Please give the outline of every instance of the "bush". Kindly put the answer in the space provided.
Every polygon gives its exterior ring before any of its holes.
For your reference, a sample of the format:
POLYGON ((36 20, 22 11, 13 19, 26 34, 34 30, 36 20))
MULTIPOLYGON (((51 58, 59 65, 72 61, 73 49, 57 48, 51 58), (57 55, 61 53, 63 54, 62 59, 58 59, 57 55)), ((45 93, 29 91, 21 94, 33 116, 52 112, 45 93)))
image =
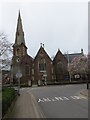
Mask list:
POLYGON ((4 115, 10 106, 12 102, 15 97, 15 92, 14 88, 3 87, 2 90, 2 116, 4 116, 4 115))

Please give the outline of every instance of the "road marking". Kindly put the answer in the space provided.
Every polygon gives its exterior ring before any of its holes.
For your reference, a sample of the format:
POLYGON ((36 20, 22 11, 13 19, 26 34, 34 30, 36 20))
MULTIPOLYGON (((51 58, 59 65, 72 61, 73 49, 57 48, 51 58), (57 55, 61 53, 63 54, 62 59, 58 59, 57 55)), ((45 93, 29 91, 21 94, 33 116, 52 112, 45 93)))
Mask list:
POLYGON ((75 100, 83 99, 87 99, 85 97, 81 96, 69 96, 73 99, 77 99, 75 100))
POLYGON ((38 101, 39 102, 49 102, 62 101, 68 101, 72 99, 74 100, 87 99, 85 97, 79 96, 69 96, 69 98, 65 96, 61 97, 57 97, 49 98, 41 98, 43 99, 39 98, 38 101))
POLYGON ((56 101, 58 100, 52 99, 52 101, 56 101))
POLYGON ((69 98, 65 97, 63 97, 64 99, 69 100, 69 98))
POLYGON ((60 97, 55 97, 55 99, 59 101, 60 100, 64 100, 60 97))
POLYGON ((69 96, 73 99, 77 99, 73 96, 69 96))
POLYGON ((38 102, 45 102, 43 100, 39 99, 38 102))
POLYGON ((77 99, 83 99, 79 96, 73 96, 77 99))
POLYGON ((49 98, 44 98, 42 99, 46 102, 51 101, 49 98))

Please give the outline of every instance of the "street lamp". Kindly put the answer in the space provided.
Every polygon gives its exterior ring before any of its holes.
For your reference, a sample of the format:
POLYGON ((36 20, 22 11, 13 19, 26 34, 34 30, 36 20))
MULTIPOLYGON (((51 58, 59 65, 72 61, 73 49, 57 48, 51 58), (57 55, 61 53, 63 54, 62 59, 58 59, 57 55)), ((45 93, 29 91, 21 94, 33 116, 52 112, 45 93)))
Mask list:
MULTIPOLYGON (((86 77, 87 81, 87 89, 89 89, 89 82, 88 81, 89 77, 86 77)), ((88 74, 89 76, 89 71, 88 74)))
POLYGON ((67 50, 67 54, 68 64, 68 70, 69 70, 68 73, 69 71, 70 83, 71 81, 71 74, 69 68, 70 68, 70 62, 68 52, 67 50))

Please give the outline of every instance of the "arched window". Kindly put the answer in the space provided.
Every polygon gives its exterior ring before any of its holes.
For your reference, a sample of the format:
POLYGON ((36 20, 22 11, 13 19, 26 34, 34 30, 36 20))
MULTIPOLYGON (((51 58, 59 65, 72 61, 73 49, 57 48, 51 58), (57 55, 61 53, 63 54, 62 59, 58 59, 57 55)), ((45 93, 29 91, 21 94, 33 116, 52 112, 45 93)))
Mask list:
POLYGON ((30 75, 29 67, 30 66, 26 64, 25 67, 25 76, 30 75))
POLYGON ((57 72, 59 73, 63 73, 63 66, 62 62, 58 62, 57 65, 57 72))
POLYGON ((23 57, 25 54, 25 48, 23 46, 23 57))
POLYGON ((17 56, 20 56, 20 49, 18 47, 17 52, 17 56))
POLYGON ((40 59, 39 64, 39 72, 44 71, 46 71, 46 64, 45 59, 40 59))

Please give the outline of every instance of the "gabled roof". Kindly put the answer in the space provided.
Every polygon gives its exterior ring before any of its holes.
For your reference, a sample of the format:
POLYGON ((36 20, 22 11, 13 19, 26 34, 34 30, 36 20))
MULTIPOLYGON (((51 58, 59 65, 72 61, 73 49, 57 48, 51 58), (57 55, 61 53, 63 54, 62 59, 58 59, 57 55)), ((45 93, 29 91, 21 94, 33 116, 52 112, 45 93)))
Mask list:
POLYGON ((36 55, 34 59, 35 61, 37 59, 38 55, 43 54, 41 53, 45 54, 46 54, 46 55, 51 62, 52 60, 51 59, 45 50, 44 47, 41 46, 36 55))
POLYGON ((58 56, 61 56, 67 60, 60 50, 59 48, 58 51, 55 56, 53 60, 54 62, 56 60, 58 56))

